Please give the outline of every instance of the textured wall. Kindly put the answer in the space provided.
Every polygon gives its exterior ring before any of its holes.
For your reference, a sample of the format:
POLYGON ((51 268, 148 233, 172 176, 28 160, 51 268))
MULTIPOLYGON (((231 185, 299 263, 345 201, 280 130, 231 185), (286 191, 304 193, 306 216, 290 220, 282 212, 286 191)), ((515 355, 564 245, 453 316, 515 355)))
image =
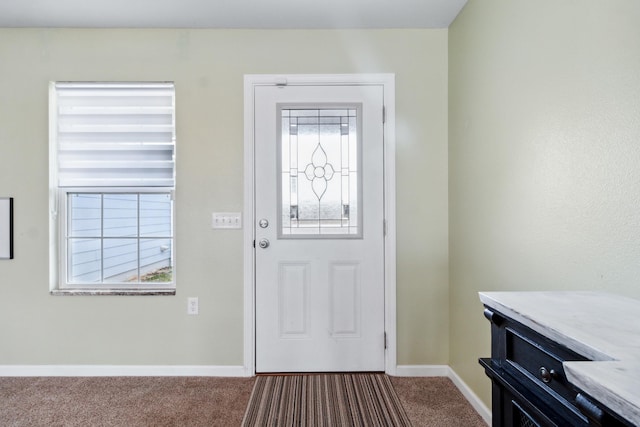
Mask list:
POLYGON ((447 91, 447 30, 309 31, 177 30, 60 30, 0 29, 0 195, 15 197, 16 232, 15 261, 0 261, 0 364, 111 364, 242 365, 243 298, 242 233, 234 230, 216 231, 210 229, 211 211, 242 211, 243 195, 243 75, 262 73, 396 73, 397 140, 398 270, 398 362, 402 364, 446 364, 448 360, 447 91), (176 261, 177 291, 176 297, 60 297, 48 295, 48 82, 54 80, 134 81, 168 80, 176 83, 177 127, 176 261), (199 296, 200 316, 186 315, 186 297, 199 296))
POLYGON ((479 366, 476 358, 489 355, 489 323, 483 319, 477 291, 499 290, 597 289, 640 297, 640 109, 640 3, 634 0, 530 1, 470 0, 449 30, 449 97, 451 365, 488 404, 490 383, 479 366))

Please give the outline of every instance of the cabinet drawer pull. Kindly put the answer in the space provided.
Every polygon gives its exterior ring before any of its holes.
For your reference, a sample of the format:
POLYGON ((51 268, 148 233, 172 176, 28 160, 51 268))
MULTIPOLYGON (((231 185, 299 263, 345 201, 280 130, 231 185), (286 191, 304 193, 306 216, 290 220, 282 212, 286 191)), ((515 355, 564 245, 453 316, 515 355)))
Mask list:
POLYGON ((553 369, 549 370, 546 367, 542 366, 539 371, 541 378, 544 383, 550 383, 553 378, 556 374, 556 373, 553 369))

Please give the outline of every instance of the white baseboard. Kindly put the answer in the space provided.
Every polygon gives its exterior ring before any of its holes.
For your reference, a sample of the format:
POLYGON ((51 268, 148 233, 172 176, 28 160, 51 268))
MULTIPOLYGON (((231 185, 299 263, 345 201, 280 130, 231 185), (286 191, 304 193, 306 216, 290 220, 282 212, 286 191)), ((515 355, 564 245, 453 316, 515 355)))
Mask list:
POLYGON ((485 405, 485 404, 471 389, 457 374, 452 368, 449 367, 449 374, 448 376, 467 400, 489 426, 492 426, 492 412, 490 408, 485 405))
POLYGON ((449 365, 399 365, 396 369, 396 376, 411 377, 448 377, 472 406, 489 426, 492 422, 492 412, 484 403, 468 386, 449 365))
POLYGON ((449 376, 450 367, 447 365, 400 365, 396 367, 396 371, 395 376, 406 377, 445 377, 449 376))
POLYGON ((197 365, 161 365, 157 366, 139 365, 0 365, 0 377, 39 376, 91 377, 108 376, 178 376, 243 377, 249 376, 243 366, 219 366, 197 365))

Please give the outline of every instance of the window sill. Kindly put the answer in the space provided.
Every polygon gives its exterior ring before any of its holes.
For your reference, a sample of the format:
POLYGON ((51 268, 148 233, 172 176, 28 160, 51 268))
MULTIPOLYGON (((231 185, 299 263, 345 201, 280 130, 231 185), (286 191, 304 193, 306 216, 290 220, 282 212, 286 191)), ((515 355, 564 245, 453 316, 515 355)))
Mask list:
POLYGON ((107 290, 85 289, 56 289, 50 291, 50 294, 56 296, 79 296, 98 295, 121 296, 155 296, 176 295, 176 289, 115 289, 107 290))

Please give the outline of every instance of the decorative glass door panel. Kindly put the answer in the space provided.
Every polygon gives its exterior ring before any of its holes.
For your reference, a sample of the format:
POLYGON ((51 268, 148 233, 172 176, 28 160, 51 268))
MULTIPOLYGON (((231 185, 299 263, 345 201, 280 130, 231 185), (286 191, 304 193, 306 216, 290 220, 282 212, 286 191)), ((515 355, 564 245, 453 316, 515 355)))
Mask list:
POLYGON ((362 108, 360 104, 323 106, 313 105, 278 105, 279 135, 278 177, 279 181, 279 238, 362 238, 361 219, 361 142, 360 121, 362 108))

